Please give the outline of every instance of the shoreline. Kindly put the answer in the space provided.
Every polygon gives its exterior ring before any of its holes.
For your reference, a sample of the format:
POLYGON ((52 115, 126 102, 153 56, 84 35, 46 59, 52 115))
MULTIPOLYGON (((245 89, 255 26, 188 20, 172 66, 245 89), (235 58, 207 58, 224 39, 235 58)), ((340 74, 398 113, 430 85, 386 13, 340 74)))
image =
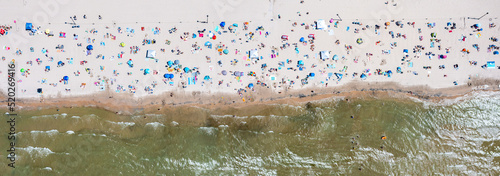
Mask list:
MULTIPOLYGON (((140 98, 116 93, 104 92, 95 94, 80 96, 46 98, 42 100, 30 98, 26 99, 17 99, 16 106, 21 108, 16 111, 24 111, 65 108, 74 108, 89 107, 103 109, 121 115, 132 115, 152 113, 158 112, 166 108, 189 107, 198 107, 213 110, 219 109, 240 108, 251 106, 278 104, 303 105, 308 102, 314 102, 329 99, 346 99, 379 98, 402 99, 415 98, 420 100, 438 103, 444 100, 465 96, 468 94, 479 91, 500 91, 500 80, 490 79, 477 79, 469 81, 470 86, 465 85, 446 88, 434 89, 427 86, 405 86, 392 82, 371 83, 365 82, 352 82, 338 87, 318 88, 313 88, 287 92, 280 94, 276 94, 263 88, 243 95, 244 101, 239 97, 232 94, 227 94, 217 93, 210 95, 201 95, 198 91, 184 92, 168 92, 161 95, 156 95, 140 98), (174 93, 172 97, 168 95, 174 93)), ((6 96, 1 93, 2 101, 5 104, 6 96)), ((6 105, 1 105, 0 109, 6 109, 6 105)))

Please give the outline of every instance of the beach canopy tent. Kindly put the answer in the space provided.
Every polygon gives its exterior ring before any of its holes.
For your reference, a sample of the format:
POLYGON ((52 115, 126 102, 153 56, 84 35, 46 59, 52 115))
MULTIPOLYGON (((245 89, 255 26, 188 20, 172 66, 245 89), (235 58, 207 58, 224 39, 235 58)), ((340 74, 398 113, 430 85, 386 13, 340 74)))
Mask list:
POLYGON ((129 66, 129 67, 133 67, 133 62, 130 58, 129 62, 128 60, 127 63, 129 66))
POLYGON ((304 65, 304 64, 303 60, 300 60, 296 63, 299 65, 304 65))
POLYGON ((69 79, 69 77, 68 76, 64 76, 63 79, 63 80, 68 81, 69 79))
POLYGON ((32 23, 26 23, 25 28, 25 30, 32 30, 33 28, 33 27, 32 23))
POLYGON ((487 68, 495 68, 495 61, 487 61, 487 68))
POLYGON ((249 54, 249 58, 252 59, 258 59, 259 58, 258 51, 259 50, 253 49, 251 50, 250 50, 249 54))
POLYGON ((38 88, 37 91, 37 93, 42 93, 42 91, 43 93, 42 88, 38 88))
POLYGON ((329 51, 320 51, 320 59, 324 61, 325 60, 329 59, 329 51))
POLYGON ((316 21, 316 29, 319 30, 323 30, 327 29, 327 26, 325 20, 321 19, 320 19, 316 21))
POLYGON ((156 51, 154 50, 147 50, 146 57, 147 58, 155 58, 156 55, 156 51))
POLYGON ((85 48, 88 50, 93 50, 93 45, 89 45, 85 48))
POLYGON ((250 89, 254 87, 254 84, 253 83, 249 83, 248 88, 250 88, 250 89))
POLYGON ((224 69, 221 73, 223 74, 221 75, 227 75, 227 71, 225 70, 224 69))

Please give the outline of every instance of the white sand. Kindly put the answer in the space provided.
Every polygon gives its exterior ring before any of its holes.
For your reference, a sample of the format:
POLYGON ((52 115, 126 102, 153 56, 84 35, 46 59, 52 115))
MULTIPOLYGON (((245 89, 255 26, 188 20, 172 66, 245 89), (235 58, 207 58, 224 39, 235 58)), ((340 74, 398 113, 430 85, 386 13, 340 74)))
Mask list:
MULTIPOLYGON (((6 61, 0 61, 1 78, 7 80, 7 62, 15 58, 17 65, 18 92, 17 97, 22 98, 39 97, 36 88, 43 88, 43 97, 82 95, 99 92, 99 87, 93 84, 106 77, 108 89, 115 91, 120 84, 129 92, 129 85, 137 87, 135 98, 149 94, 143 89, 155 81, 159 84, 154 89, 154 94, 171 91, 181 92, 191 91, 236 93, 237 89, 244 88, 251 82, 256 86, 257 80, 267 83, 269 87, 277 92, 284 90, 285 85, 274 88, 273 83, 279 84, 282 78, 296 81, 291 89, 325 87, 324 81, 330 87, 345 84, 353 80, 360 80, 360 74, 368 68, 372 74, 364 82, 396 82, 406 86, 423 85, 435 88, 453 87, 454 80, 460 85, 468 84, 469 76, 500 79, 500 70, 480 68, 488 61, 494 61, 500 66, 499 56, 486 51, 489 44, 500 45, 487 39, 491 37, 499 37, 499 27, 489 28, 488 23, 498 23, 500 1, 490 0, 477 2, 473 1, 391 1, 387 4, 382 1, 329 1, 307 0, 301 5, 298 0, 290 1, 281 0, 273 1, 258 0, 252 1, 232 0, 200 1, 191 0, 181 1, 83 1, 69 2, 50 0, 54 5, 44 9, 45 0, 37 1, 2 1, 0 24, 13 26, 8 35, 0 36, 0 47, 11 47, 11 50, 0 49, 0 56, 6 56, 6 61), (168 60, 180 60, 182 66, 199 68, 198 82, 183 89, 179 84, 187 78, 175 72, 174 86, 164 85, 163 74, 168 72, 165 66, 168 60), (184 32, 195 33, 199 30, 213 31, 224 20, 228 26, 234 23, 239 25, 236 33, 224 33, 213 40, 207 37, 183 40, 179 38, 184 32), (279 51, 279 58, 270 58, 271 46, 279 47, 283 44, 280 38, 282 34, 289 35, 289 44, 298 43, 299 54, 295 53, 293 45, 279 51), (257 47, 261 42, 267 45, 258 53, 265 58, 256 64, 243 60, 246 52, 257 47), (25 22, 31 22, 43 32, 47 29, 53 30, 54 38, 39 33, 32 37, 24 29, 25 22), (301 23, 311 24, 318 19, 324 19, 330 27, 326 30, 305 30, 301 23), (217 51, 202 46, 207 40, 217 45, 220 41, 228 47, 229 55, 219 55, 217 51), (311 52, 309 43, 305 46, 297 42, 301 36, 307 38, 307 34, 315 34, 315 50, 311 52), (346 73, 338 71, 348 65, 347 74, 341 81, 334 79, 325 80, 328 73, 346 73), (224 76, 219 74, 222 70, 246 72, 239 82, 231 75, 224 76), (258 31, 253 39, 246 44, 245 33, 254 32, 258 26, 264 26, 261 36, 258 31), (402 65, 403 49, 407 49, 414 68, 409 68, 407 64, 402 65), (92 55, 85 56, 86 38, 94 39, 92 55), (277 72, 268 73, 268 68, 278 68, 278 61, 294 60, 277 72), (476 23, 482 23, 481 37, 476 38, 470 26, 476 23), (285 70, 289 67, 296 68, 297 60, 303 60, 307 68, 303 71, 285 70), (156 50, 158 62, 144 58, 148 49, 156 50), (419 58, 413 58, 412 48, 417 45, 425 46, 419 58), (376 69, 393 71, 392 77, 373 75, 376 69), (311 72, 317 74, 307 85, 301 86, 300 81, 311 72), (441 42, 430 48, 431 32, 436 32, 441 42), (329 61, 319 61, 319 51, 331 51, 329 61), (383 24, 391 20, 402 21, 404 28, 397 27, 394 22, 385 30, 383 24), (78 17, 76 21, 80 28, 72 28, 67 23, 74 14, 78 17), (327 21, 331 18, 338 19, 336 13, 343 17, 337 28, 327 21), (456 23, 457 28, 450 33, 444 29, 447 22, 456 23), (141 69, 158 70, 158 75, 143 75, 141 69), (196 42, 203 50, 191 54, 191 45, 196 42), (389 32, 406 34, 407 39, 390 37, 389 32), (144 38, 157 40, 157 44, 141 45, 144 38), (129 54, 130 46, 138 46, 142 49, 136 54, 129 54), (43 47, 49 50, 48 56, 55 58, 52 63, 41 51, 43 47), (20 68, 30 69, 30 75, 26 77, 21 76, 20 68), (69 84, 65 85, 59 81, 65 75, 70 77, 69 84), (56 52, 55 47, 60 44, 65 45, 65 52, 56 52), (490 13, 480 20, 468 19, 466 17, 479 17, 487 12, 490 13), (184 54, 176 55, 170 51, 178 47, 184 54), (156 27, 162 28, 160 35, 154 35, 152 31, 156 27), (127 36, 126 27, 136 31, 133 36, 127 36), (334 55, 347 58, 336 62, 331 60, 334 55), (134 68, 129 68, 126 63, 128 59, 134 60, 134 68), (380 35, 375 35, 374 26, 381 25, 380 35), (102 37, 107 33, 115 35, 117 40, 102 37), (353 50, 347 55, 345 44, 352 45, 353 50), (427 28, 426 22, 436 22, 435 28, 427 28), (369 29, 354 33, 355 28, 360 29, 369 24, 369 29), (244 22, 250 22, 248 31, 242 30, 244 22), (178 29, 176 33, 169 34, 168 30, 174 26, 178 29), (256 71, 257 77, 246 76, 249 71, 256 71), (209 14, 209 23, 196 23, 197 20, 205 20, 209 14), (426 52, 431 52, 436 55, 429 61, 426 52), (468 55, 460 52, 463 47, 471 51, 468 55), (239 61, 235 67, 229 64, 234 58, 239 61), (269 67, 263 72, 259 66, 266 63, 269 67), (356 44, 356 38, 363 38, 364 44, 356 44), (22 55, 15 55, 16 47, 23 51, 22 55), (205 75, 212 77, 212 81, 202 81, 205 75), (124 51, 124 57, 118 60, 117 53, 124 51), (57 67, 58 60, 67 63, 62 67, 57 67), (465 42, 458 41, 462 35, 468 36, 465 42), (66 38, 59 38, 59 32, 66 32, 66 38), (336 68, 328 69, 325 64, 335 64, 336 68), (391 50, 391 54, 383 55, 381 50, 391 50), (51 66, 51 72, 43 71, 46 65, 51 66), (398 66, 402 68, 403 74, 395 73, 398 66), (479 44, 480 52, 473 48, 472 44, 479 44), (470 66, 468 61, 477 61, 477 66, 470 66), (448 55, 446 59, 437 59, 440 54, 448 55), (206 63, 205 56, 211 57, 212 63, 206 63), (84 60, 89 61, 84 67, 78 63, 84 60), (92 75, 86 73, 84 68, 91 68, 92 75), (99 54, 105 56, 104 60, 95 58, 99 54), (217 60, 222 60, 223 67, 218 67, 217 60), (359 21, 364 26, 354 25, 353 21, 359 21), (277 76, 273 82, 267 74, 277 76), (81 83, 87 83, 86 89, 80 88, 81 83), (415 27, 409 26, 406 22, 415 22, 415 27), (397 42, 397 47, 391 48, 391 42, 397 42), (66 58, 73 58, 73 64, 69 64, 66 58), (96 34, 87 33, 93 29, 98 30, 96 34), (35 62, 38 57, 43 62, 39 65, 35 62), (77 70, 81 72, 80 77, 73 74, 77 70), (40 84, 43 78, 47 79, 47 84, 40 84), (127 43, 125 47, 118 47, 121 42, 127 43), (329 35, 327 31, 332 29, 335 35, 329 35), (73 34, 78 34, 78 40, 73 40, 73 34), (454 64, 460 65, 458 70, 453 69, 454 64), (444 48, 450 48, 450 53, 446 54, 444 48), (438 69, 439 65, 445 65, 446 69, 438 69), (292 27, 292 22, 298 22, 297 27, 292 27), (425 71, 422 66, 433 66, 425 71), (117 70, 118 76, 113 76, 113 70, 117 70), (268 37, 263 36, 265 32, 271 32, 268 37), (33 61, 33 65, 27 65, 26 61, 33 61), (235 49, 241 50, 240 54, 235 54, 235 49), (374 54, 369 59, 365 53, 374 54), (218 85, 219 80, 224 80, 224 84, 218 85), (170 45, 165 44, 166 39, 171 41, 170 45), (379 39, 382 45, 374 45, 379 39), (354 58, 359 58, 358 63, 353 62, 354 58), (57 87, 48 85, 57 82, 57 87), (124 33, 117 32, 119 26, 124 33), (380 65, 383 60, 387 61, 385 65, 380 65), (340 41, 340 45, 335 44, 336 39, 340 41), (36 52, 29 52, 31 46, 36 52), (101 71, 99 66, 104 66, 105 70, 101 71), (359 74, 355 77, 351 76, 354 72, 359 74), (419 41, 419 36, 423 36, 423 41, 419 41), (82 43, 82 47, 77 47, 77 43, 82 43), (132 77, 126 74, 133 71, 132 77), (423 33, 417 33, 419 27, 423 33), (417 71, 418 76, 410 72, 417 71), (237 43, 230 43, 234 38, 237 43), (100 46, 101 41, 107 45, 100 46), (82 18, 85 13, 88 19, 82 18), (307 54, 309 59, 302 58, 307 54), (100 21, 98 15, 104 17, 100 21), (167 50, 163 54, 161 48, 167 50), (314 63, 317 67, 311 68, 314 63)), ((7 84, 0 84, 0 89, 5 93, 7 84)))

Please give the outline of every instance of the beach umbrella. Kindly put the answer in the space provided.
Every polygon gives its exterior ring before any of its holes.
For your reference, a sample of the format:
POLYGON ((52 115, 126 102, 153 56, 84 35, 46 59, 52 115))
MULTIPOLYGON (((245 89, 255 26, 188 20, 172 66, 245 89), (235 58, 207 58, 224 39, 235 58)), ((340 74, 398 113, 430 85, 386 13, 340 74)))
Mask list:
POLYGON ((213 35, 212 39, 215 40, 216 39, 216 35, 213 35))
POLYGON ((339 56, 338 55, 334 55, 333 58, 333 60, 338 60, 339 58, 339 56))
POLYGON ((186 73, 190 71, 191 70, 187 67, 184 67, 184 70, 186 73))
POLYGON ((493 53, 494 55, 498 55, 499 53, 499 51, 494 51, 493 53))
POLYGON ((23 74, 25 71, 25 69, 23 68, 20 70, 23 74))
POLYGON ((207 41, 206 43, 205 41, 205 46, 211 46, 213 44, 211 42, 207 41))
POLYGON ((332 77, 333 75, 334 74, 330 72, 329 74, 328 72, 328 77, 332 77))
POLYGON ((336 73, 335 74, 337 78, 338 79, 342 79, 343 75, 344 74, 336 73))
POLYGON ((362 73, 360 77, 362 79, 366 79, 367 78, 366 74, 362 73))
POLYGON ((174 78, 174 75, 173 74, 169 74, 169 78, 172 78, 170 79, 174 78))
POLYGON ((168 74, 164 74, 164 78, 170 78, 170 75, 168 74))
POLYGON ((49 34, 50 33, 50 29, 46 29, 45 32, 47 34, 49 34))
POLYGON ((404 49, 403 51, 404 53, 408 53, 408 49, 404 49))
POLYGON ((248 85, 248 89, 249 87, 250 89, 254 87, 254 85, 255 84, 251 83, 248 85))
POLYGON ((315 77, 315 73, 310 73, 309 76, 311 77, 315 77))
POLYGON ((288 36, 286 35, 282 35, 281 38, 283 40, 288 40, 288 36))
POLYGON ((196 38, 197 36, 197 35, 193 33, 192 38, 196 38))
POLYGON ((46 66, 45 69, 50 70, 50 66, 46 66))
POLYGON ((220 23, 220 25, 221 27, 225 27, 226 23, 224 21, 220 23))
POLYGON ((304 62, 301 60, 299 60, 298 63, 298 65, 304 65, 304 62))
POLYGON ((299 41, 302 42, 306 41, 305 40, 304 37, 301 37, 299 41))
POLYGON ((180 63, 180 61, 179 60, 175 60, 174 63, 174 65, 179 65, 180 63))
POLYGON ((358 38, 356 42, 359 44, 362 44, 363 42, 362 38, 358 38))
POLYGON ((93 50, 93 45, 89 45, 85 48, 87 48, 87 50, 93 50))
POLYGON ((122 41, 120 44, 121 47, 124 47, 125 45, 124 41, 123 43, 122 41))
POLYGON ((42 88, 38 88, 37 91, 37 93, 42 93, 42 91, 43 93, 42 88))
POLYGON ((235 76, 239 76, 240 74, 240 72, 239 71, 235 71, 234 74, 235 76))
POLYGON ((146 75, 150 73, 150 69, 144 69, 144 75, 146 75))
POLYGON ((68 81, 69 79, 69 77, 68 76, 64 76, 63 79, 64 81, 68 81))
POLYGON ((62 61, 57 61, 59 62, 56 64, 61 65, 64 63, 62 61))
POLYGON ((236 23, 233 24, 234 27, 238 27, 238 24, 236 23))
POLYGON ((206 75, 204 78, 204 80, 208 80, 206 81, 210 80, 210 76, 206 75))
POLYGON ((215 32, 218 32, 220 28, 218 27, 220 26, 216 26, 214 29, 215 32))
POLYGON ((228 54, 230 52, 226 49, 224 49, 223 52, 224 54, 228 54))
POLYGON ((221 75, 227 75, 227 71, 225 70, 224 69, 221 73, 223 74, 221 75))
POLYGON ((173 62, 171 61, 167 61, 167 64, 170 68, 173 64, 173 62))
POLYGON ((0 34, 3 35, 5 34, 5 30, 4 29, 0 29, 0 34))

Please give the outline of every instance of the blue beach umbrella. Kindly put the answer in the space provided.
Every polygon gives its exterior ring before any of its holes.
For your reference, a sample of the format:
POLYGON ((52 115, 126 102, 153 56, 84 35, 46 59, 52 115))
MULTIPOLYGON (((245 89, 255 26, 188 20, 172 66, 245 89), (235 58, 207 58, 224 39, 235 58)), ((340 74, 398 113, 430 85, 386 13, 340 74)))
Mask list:
POLYGON ((63 80, 68 81, 69 79, 69 77, 68 76, 64 76, 63 79, 63 80))
POLYGON ((499 51, 494 51, 493 53, 494 55, 498 55, 499 53, 499 51))
POLYGON ((173 62, 171 61, 167 61, 167 64, 170 68, 173 64, 173 62))
POLYGON ((206 43, 205 41, 205 46, 211 46, 213 44, 211 42, 207 41, 206 43))
POLYGON ((127 61, 127 64, 130 66, 128 67, 133 67, 133 62, 134 61, 131 60, 127 61))
POLYGON ((150 73, 150 69, 145 69, 144 71, 144 75, 146 75, 150 73))
POLYGON ((230 52, 226 49, 224 49, 223 52, 224 54, 228 54, 230 52))
POLYGON ((234 27, 238 27, 238 24, 236 23, 233 24, 234 27))
POLYGON ((187 67, 184 67, 184 70, 186 73, 190 71, 191 70, 187 67))
POLYGON ((58 65, 62 65, 64 63, 62 61, 58 61, 58 65))
POLYGON ((164 74, 164 78, 169 78, 170 75, 168 74, 164 74))
POLYGON ((91 45, 89 45, 85 48, 87 48, 87 50, 93 50, 93 46, 91 45))
POLYGON ((333 58, 333 60, 338 60, 339 58, 339 56, 338 55, 334 55, 333 58))
POLYGON ((249 88, 253 88, 254 86, 253 82, 252 84, 251 82, 248 86, 249 88))
POLYGON ((343 75, 344 74, 336 73, 335 74, 337 78, 338 79, 342 79, 343 75))
POLYGON ((221 27, 225 27, 226 23, 224 21, 220 23, 220 25, 221 27))
POLYGON ((206 75, 204 78, 204 80, 208 80, 207 81, 211 79, 210 76, 206 75))
POLYGON ((309 76, 311 77, 315 77, 315 73, 310 73, 309 76))
POLYGON ((304 37, 301 37, 299 41, 302 42, 306 41, 305 40, 304 37))
POLYGON ((367 78, 366 74, 362 73, 360 77, 362 79, 366 79, 367 78))

